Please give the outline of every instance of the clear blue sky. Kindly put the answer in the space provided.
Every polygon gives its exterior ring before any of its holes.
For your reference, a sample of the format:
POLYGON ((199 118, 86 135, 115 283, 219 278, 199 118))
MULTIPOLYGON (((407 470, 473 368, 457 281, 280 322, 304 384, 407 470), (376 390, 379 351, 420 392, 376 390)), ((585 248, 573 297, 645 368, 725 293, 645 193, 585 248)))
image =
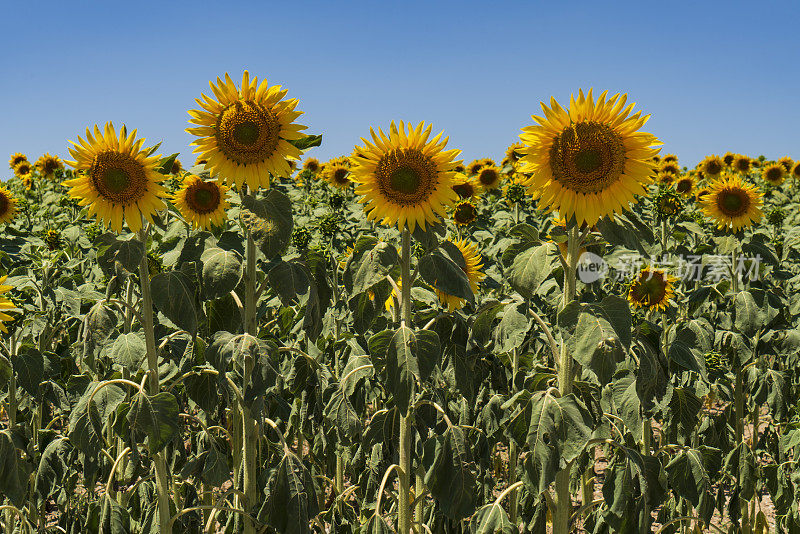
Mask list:
POLYGON ((450 136, 451 147, 462 149, 464 159, 486 156, 498 157, 551 95, 563 102, 580 87, 627 92, 638 108, 653 115, 646 128, 665 142, 665 152, 675 152, 689 166, 706 154, 733 151, 776 158, 787 154, 800 159, 800 40, 797 36, 800 2, 574 2, 360 2, 166 2, 4 2, 6 22, 0 35, 0 70, 5 74, 1 88, 0 155, 22 150, 32 159, 46 151, 65 156, 67 143, 88 126, 110 120, 137 129, 152 142, 163 140, 162 153, 180 152, 185 163, 192 163, 186 111, 212 79, 227 72, 238 82, 244 69, 289 89, 289 96, 298 98, 308 132, 325 134, 323 146, 312 153, 322 159, 348 152, 371 125, 386 126, 391 119, 426 120, 450 136))

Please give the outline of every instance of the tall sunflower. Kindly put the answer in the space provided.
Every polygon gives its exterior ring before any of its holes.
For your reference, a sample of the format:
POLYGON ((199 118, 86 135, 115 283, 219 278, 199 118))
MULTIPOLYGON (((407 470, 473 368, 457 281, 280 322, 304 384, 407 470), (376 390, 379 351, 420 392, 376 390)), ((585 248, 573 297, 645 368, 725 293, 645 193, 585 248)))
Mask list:
POLYGON ((762 194, 755 186, 744 182, 738 177, 728 176, 709 184, 709 192, 703 196, 700 202, 702 210, 706 216, 712 218, 720 229, 727 227, 735 232, 750 225, 761 218, 762 212, 762 194))
POLYGON ((462 174, 457 174, 452 184, 452 188, 461 199, 471 199, 476 197, 480 191, 480 186, 473 177, 462 174))
POLYGON ((17 212, 17 205, 16 200, 10 191, 9 191, 4 187, 0 186, 0 223, 8 223, 14 218, 17 212))
POLYGON ((631 115, 634 104, 626 105, 627 95, 615 95, 608 99, 606 91, 595 101, 590 90, 585 96, 581 89, 577 99, 572 95, 569 108, 565 111, 553 97, 549 107, 542 103, 545 117, 532 116, 540 124, 524 128, 520 138, 525 145, 522 172, 532 173, 527 185, 531 193, 541 194, 540 205, 558 210, 567 220, 574 216, 578 224, 585 222, 592 225, 603 216, 624 210, 628 204, 636 201, 635 196, 645 194, 655 166, 652 158, 658 153, 654 147, 661 144, 655 136, 638 131, 646 122, 650 116, 641 116, 641 111, 631 115))
POLYGON ((680 174, 681 170, 680 166, 676 160, 671 160, 663 159, 660 164, 658 168, 658 173, 664 173, 671 174, 676 176, 680 174))
POLYGON ((4 295, 6 293, 12 289, 12 286, 4 285, 8 275, 0 276, 0 330, 5 333, 9 332, 3 323, 15 320, 5 312, 17 309, 11 300, 4 295))
POLYGON ((723 155, 722 159, 725 165, 728 167, 732 166, 733 162, 737 155, 731 152, 727 152, 723 155))
POLYGON ((677 278, 670 275, 662 270, 649 267, 645 267, 641 271, 630 284, 628 292, 628 300, 631 305, 637 308, 642 308, 649 311, 660 310, 664 310, 671 304, 671 300, 674 295, 675 285, 677 278))
POLYGON ((316 173, 320 171, 321 165, 317 158, 309 157, 304 161, 303 166, 303 170, 307 170, 313 173, 316 173))
POLYGON ((357 147, 359 154, 351 159, 353 165, 351 179, 358 184, 355 192, 363 197, 358 201, 364 203, 368 218, 380 220, 385 224, 396 225, 400 228, 408 227, 412 232, 418 224, 423 228, 437 220, 437 216, 445 216, 446 208, 454 203, 458 196, 451 188, 456 174, 453 169, 458 162, 454 161, 460 151, 452 149, 445 150, 448 139, 442 139, 443 132, 430 139, 432 127, 422 122, 415 128, 400 121, 399 128, 392 121, 388 136, 380 128, 377 134, 371 129, 372 143, 363 137, 364 147, 357 147))
POLYGON ((789 173, 794 165, 794 162, 791 157, 787 156, 783 156, 785 157, 781 157, 778 161, 784 168, 787 173, 789 173))
POLYGON ((79 205, 88 206, 89 215, 93 216, 118 232, 122 231, 124 221, 134 233, 142 227, 142 217, 152 222, 152 214, 165 207, 162 197, 167 195, 160 183, 165 178, 155 170, 160 155, 149 155, 149 150, 143 147, 145 139, 136 139, 136 130, 128 134, 124 125, 117 134, 113 125, 109 121, 102 132, 96 124, 93 133, 87 128, 85 141, 81 136, 78 143, 70 141, 73 145, 69 151, 74 160, 65 162, 79 171, 77 177, 65 181, 64 185, 70 187, 69 195, 79 200, 79 205))
POLYGON ((701 162, 699 168, 703 175, 708 178, 714 179, 721 175, 725 167, 725 163, 719 156, 713 155, 709 155, 701 162))
POLYGON ((52 179, 56 171, 64 168, 63 163, 58 156, 51 155, 48 153, 44 153, 36 162, 35 166, 44 177, 52 179))
POLYGON ((330 162, 326 165, 322 173, 322 177, 332 186, 340 189, 345 188, 351 184, 349 176, 350 174, 350 168, 346 163, 337 159, 330 162))
POLYGON ((673 185, 676 191, 677 192, 685 197, 690 197, 694 195, 696 184, 695 177, 690 174, 686 174, 681 176, 676 179, 673 185))
POLYGON ((257 78, 250 79, 248 71, 244 71, 241 85, 238 89, 226 72, 224 81, 218 78, 216 83, 209 82, 215 99, 204 95, 195 101, 202 109, 190 110, 190 123, 198 126, 185 129, 189 133, 200 137, 191 144, 198 146, 193 150, 208 160, 206 167, 228 183, 240 186, 245 183, 254 190, 260 187, 269 187, 269 174, 282 178, 291 174, 286 158, 299 158, 300 150, 288 142, 303 137, 301 131, 307 127, 293 122, 303 113, 295 110, 298 99, 283 100, 287 91, 280 86, 268 86, 266 79, 259 84, 257 78))
POLYGON ((229 188, 215 181, 205 181, 196 175, 189 175, 183 180, 181 188, 173 195, 173 201, 186 221, 190 222, 196 228, 208 229, 213 225, 218 227, 223 225, 226 219, 226 210, 229 206, 226 196, 229 188))
POLYGON ((514 143, 507 148, 505 153, 505 157, 502 164, 511 164, 515 163, 520 159, 524 145, 520 143, 514 143))
POLYGON ((749 174, 751 167, 751 158, 745 155, 738 154, 734 158, 732 164, 733 169, 742 174, 749 174))
MULTIPOLYGON (((477 292, 480 281, 484 279, 485 275, 482 271, 483 265, 482 258, 475 245, 467 242, 466 240, 460 240, 453 243, 461 253, 464 261, 464 265, 460 265, 468 280, 473 293, 477 292)), ((435 291, 441 303, 446 305, 451 312, 462 308, 465 302, 465 299, 453 296, 437 289, 435 291)))
POLYGON ((793 179, 800 179, 800 161, 799 161, 794 164, 794 165, 791 170, 791 175, 793 179))
POLYGON ((479 172, 476 180, 482 189, 487 191, 496 189, 500 186, 501 176, 499 169, 494 166, 483 166, 479 172))
POLYGON ((783 183, 787 172, 784 166, 780 163, 774 163, 769 165, 768 165, 763 169, 761 174, 764 181, 774 186, 779 185, 783 183))
POLYGON ((12 155, 9 161, 9 165, 11 169, 15 169, 16 166, 20 163, 27 160, 27 155, 17 152, 12 155))
POLYGON ((32 165, 28 160, 24 160, 17 164, 14 168, 14 172, 17 177, 21 178, 32 173, 34 169, 33 163, 32 165))

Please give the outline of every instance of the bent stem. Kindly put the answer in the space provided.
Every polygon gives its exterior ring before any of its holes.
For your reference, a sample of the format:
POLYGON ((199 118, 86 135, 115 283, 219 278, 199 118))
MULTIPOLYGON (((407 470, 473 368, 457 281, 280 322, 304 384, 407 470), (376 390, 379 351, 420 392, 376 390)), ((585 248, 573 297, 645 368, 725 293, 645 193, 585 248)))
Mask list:
MULTIPOLYGON (((146 252, 140 260, 139 273, 141 296, 141 314, 146 345, 148 368, 148 382, 150 395, 157 395, 160 390, 160 385, 153 319, 153 302, 151 294, 149 271, 146 252)), ((166 534, 170 519, 170 509, 169 478, 163 451, 155 455, 154 462, 156 474, 160 531, 166 534)), ((139 237, 146 251, 148 234, 148 226, 143 226, 139 233, 139 237)))
MULTIPOLYGON (((554 534, 568 534, 572 510, 572 504, 569 484, 571 469, 574 462, 568 462, 564 468, 557 473, 555 481, 555 489, 556 497, 552 513, 554 534)), ((580 229, 576 223, 569 231, 566 267, 564 273, 564 285, 561 305, 559 311, 563 310, 576 297, 576 272, 580 239, 580 229)), ((574 368, 571 355, 567 349, 566 343, 562 340, 558 369, 558 388, 562 397, 572 393, 574 368)))
MULTIPOLYGON (((409 404, 408 412, 401 417, 399 443, 399 469, 398 534, 408 534, 411 526, 410 489, 411 457, 411 408, 413 400, 409 404)), ((407 227, 402 230, 401 273, 402 284, 400 305, 402 316, 401 326, 411 327, 410 279, 410 232, 407 227)))

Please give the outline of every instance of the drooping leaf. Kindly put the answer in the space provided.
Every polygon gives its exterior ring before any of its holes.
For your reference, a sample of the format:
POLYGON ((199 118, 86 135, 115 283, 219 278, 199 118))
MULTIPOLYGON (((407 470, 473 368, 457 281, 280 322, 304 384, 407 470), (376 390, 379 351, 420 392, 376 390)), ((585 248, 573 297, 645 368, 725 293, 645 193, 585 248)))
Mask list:
POLYGON ((430 491, 441 507, 443 513, 451 519, 457 521, 474 514, 478 494, 477 490, 476 467, 472 457, 472 453, 462 429, 452 425, 446 431, 437 444, 434 461, 431 467, 426 473, 425 482, 430 491))
POLYGON ((202 273, 203 289, 206 299, 214 299, 227 294, 239 284, 243 274, 243 266, 241 257, 235 250, 224 250, 220 248, 212 248, 206 250, 201 257, 203 265, 202 273))

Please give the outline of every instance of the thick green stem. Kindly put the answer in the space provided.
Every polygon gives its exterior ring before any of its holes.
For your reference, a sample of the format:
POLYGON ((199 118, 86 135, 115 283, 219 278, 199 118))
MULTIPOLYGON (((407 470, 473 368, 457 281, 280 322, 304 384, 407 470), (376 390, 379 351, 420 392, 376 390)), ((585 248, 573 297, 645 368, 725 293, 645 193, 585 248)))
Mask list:
MULTIPOLYGON (((511 439, 509 446, 508 488, 518 481, 516 475, 518 459, 518 450, 516 442, 511 439)), ((518 501, 517 497, 518 493, 515 488, 509 495, 509 517, 511 524, 516 527, 518 517, 518 501)), ((512 354, 512 374, 510 391, 511 397, 517 393, 515 385, 515 378, 518 371, 519 361, 519 353, 516 347, 512 354)))
MULTIPOLYGON (((257 423, 253 417, 249 406, 241 404, 243 446, 243 491, 245 498, 245 510, 249 511, 255 506, 257 498, 256 478, 257 434, 257 423)), ((254 240, 248 231, 246 251, 245 292, 245 328, 248 335, 257 336, 256 303, 256 250, 254 240)), ((252 356, 246 356, 244 364, 244 387, 247 387, 253 372, 255 364, 252 356)), ((244 534, 255 534, 255 526, 248 518, 245 522, 244 534)))
MULTIPOLYGON (((141 290, 141 313, 146 344, 149 379, 149 395, 156 395, 160 390, 158 364, 153 319, 153 303, 151 293, 148 263, 146 254, 143 254, 139 268, 139 274, 141 290)), ((154 461, 156 476, 158 500, 160 530, 161 534, 167 534, 170 517, 169 477, 163 451, 155 456, 154 461)), ((139 237, 146 250, 147 240, 147 230, 145 226, 139 232, 139 237)))
POLYGON ((735 374, 734 404, 736 421, 735 430, 735 441, 737 445, 741 444, 743 441, 743 433, 744 419, 746 416, 744 412, 743 373, 741 365, 736 365, 735 374))
MULTIPOLYGON (((411 437, 412 431, 411 427, 412 419, 410 406, 408 412, 401 417, 399 443, 399 467, 398 526, 398 534, 409 534, 411 526, 410 488, 411 458, 411 437)), ((410 272, 410 231, 405 227, 402 232, 401 271, 401 298, 400 303, 402 318, 402 326, 411 327, 411 308, 410 291, 411 287, 410 272)))

